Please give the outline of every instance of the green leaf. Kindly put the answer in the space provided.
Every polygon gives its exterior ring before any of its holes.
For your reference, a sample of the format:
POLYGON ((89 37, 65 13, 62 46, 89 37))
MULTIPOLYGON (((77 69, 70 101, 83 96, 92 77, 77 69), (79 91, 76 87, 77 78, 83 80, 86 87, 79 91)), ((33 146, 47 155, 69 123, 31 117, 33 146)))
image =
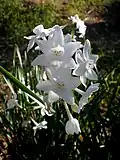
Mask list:
POLYGON ((6 70, 1 66, 0 67, 0 72, 5 76, 19 88, 23 91, 27 93, 32 96, 43 104, 45 103, 34 93, 23 84, 9 72, 6 70))

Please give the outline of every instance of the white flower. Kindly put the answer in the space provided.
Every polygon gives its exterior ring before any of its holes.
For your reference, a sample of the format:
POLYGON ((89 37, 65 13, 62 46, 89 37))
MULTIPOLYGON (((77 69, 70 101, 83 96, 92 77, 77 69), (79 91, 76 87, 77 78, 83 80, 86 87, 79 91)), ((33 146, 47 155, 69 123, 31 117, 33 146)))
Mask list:
POLYGON ((40 55, 35 58, 32 63, 33 67, 35 65, 47 66, 47 67, 51 66, 53 61, 60 61, 65 62, 67 63, 71 58, 76 51, 83 46, 80 42, 73 42, 65 43, 64 41, 64 37, 63 32, 60 26, 56 26, 56 28, 52 35, 48 36, 48 40, 38 40, 36 41, 39 47, 43 53, 43 54, 40 55))
POLYGON ((75 118, 73 118, 69 120, 66 124, 65 129, 67 134, 69 134, 73 135, 74 133, 78 134, 80 131, 79 123, 77 119, 75 118))
POLYGON ((25 36, 23 37, 29 40, 28 48, 27 46, 27 52, 33 47, 36 41, 36 39, 45 37, 49 32, 49 29, 44 29, 43 25, 40 25, 36 26, 33 30, 33 32, 35 35, 28 36, 28 37, 25 36))
POLYGON ((7 103, 7 109, 11 109, 15 107, 16 105, 17 107, 18 102, 17 104, 17 100, 13 99, 9 99, 7 103))
POLYGON ((77 32, 81 34, 80 35, 79 37, 82 37, 80 38, 84 37, 84 36, 86 32, 86 28, 87 28, 84 22, 84 21, 81 20, 77 14, 74 16, 72 16, 67 19, 73 20, 72 21, 73 25, 75 23, 76 24, 76 28, 80 31, 77 32))
POLYGON ((83 107, 85 105, 89 102, 88 100, 91 95, 99 89, 99 83, 94 84, 90 85, 86 91, 86 92, 79 90, 81 89, 76 88, 75 91, 76 91, 80 94, 83 96, 81 97, 79 102, 78 113, 80 113, 80 111, 83 107))
POLYGON ((77 63, 77 67, 76 68, 73 72, 74 75, 80 76, 80 79, 83 85, 86 86, 86 78, 88 78, 90 80, 97 80, 98 78, 96 73, 93 69, 95 66, 96 68, 96 62, 98 59, 98 55, 94 55, 90 54, 91 52, 91 48, 90 41, 88 40, 86 40, 84 45, 83 52, 83 54, 81 50, 78 50, 80 51, 76 53, 75 58, 77 63))
POLYGON ((68 19, 72 21, 73 24, 78 22, 79 21, 79 17, 76 13, 76 15, 68 17, 68 19))
POLYGON ((35 134, 37 129, 40 130, 44 128, 45 129, 47 129, 47 124, 46 126, 47 122, 46 120, 45 122, 45 120, 39 123, 38 123, 32 118, 31 117, 32 122, 36 125, 33 127, 34 132, 34 136, 35 134))
POLYGON ((74 133, 79 134, 77 133, 81 132, 79 123, 77 119, 75 118, 73 118, 72 114, 71 114, 67 104, 68 103, 64 102, 64 105, 69 119, 67 123, 66 124, 65 129, 67 134, 69 134, 73 135, 74 133))
POLYGON ((49 78, 49 80, 44 81, 40 81, 39 85, 38 83, 36 87, 38 90, 42 90, 50 93, 49 94, 48 96, 48 100, 51 102, 54 102, 58 100, 58 96, 59 97, 63 99, 68 103, 70 104, 74 104, 74 98, 72 90, 77 87, 79 86, 80 82, 79 78, 77 77, 73 77, 71 74, 71 70, 67 68, 64 68, 60 67, 58 71, 57 69, 57 72, 52 75, 49 69, 47 69, 47 73, 49 78), (48 91, 52 91, 54 92, 50 92, 48 91))
POLYGON ((7 103, 7 109, 11 109, 15 107, 16 106, 17 106, 21 108, 22 108, 18 103, 17 97, 16 93, 14 93, 13 98, 9 99, 7 103))
POLYGON ((40 38, 43 37, 48 36, 52 30, 52 28, 45 29, 43 25, 39 25, 37 26, 33 29, 33 33, 34 33, 40 37, 40 38))
MULTIPOLYGON (((30 40, 27 48, 27 52, 33 47, 36 42, 36 40, 40 39, 41 38, 45 40, 47 39, 45 37, 49 35, 49 34, 53 34, 51 33, 55 30, 55 26, 51 28, 45 29, 43 25, 40 25, 36 26, 33 30, 33 32, 35 35, 28 36, 28 37, 25 36, 23 37, 29 40, 30 40)), ((37 48, 38 50, 38 47, 37 48)))

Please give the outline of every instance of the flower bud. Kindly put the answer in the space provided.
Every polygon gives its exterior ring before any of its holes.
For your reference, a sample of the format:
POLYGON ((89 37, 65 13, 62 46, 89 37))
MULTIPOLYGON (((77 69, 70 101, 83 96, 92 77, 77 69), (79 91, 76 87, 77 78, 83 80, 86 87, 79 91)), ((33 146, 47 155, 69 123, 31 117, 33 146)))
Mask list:
POLYGON ((66 124, 65 129, 67 134, 69 134, 73 135, 74 133, 79 134, 77 133, 81 132, 78 120, 75 118, 73 118, 69 120, 66 124))

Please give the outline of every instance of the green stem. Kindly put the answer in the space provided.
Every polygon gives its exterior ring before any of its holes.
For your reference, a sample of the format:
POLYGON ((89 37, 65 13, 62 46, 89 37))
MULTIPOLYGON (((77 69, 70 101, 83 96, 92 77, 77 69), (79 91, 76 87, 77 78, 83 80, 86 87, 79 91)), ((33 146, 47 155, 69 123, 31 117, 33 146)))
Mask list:
POLYGON ((68 106, 66 102, 64 102, 65 110, 66 108, 67 115, 69 119, 69 120, 73 119, 73 118, 72 114, 71 114, 68 106))

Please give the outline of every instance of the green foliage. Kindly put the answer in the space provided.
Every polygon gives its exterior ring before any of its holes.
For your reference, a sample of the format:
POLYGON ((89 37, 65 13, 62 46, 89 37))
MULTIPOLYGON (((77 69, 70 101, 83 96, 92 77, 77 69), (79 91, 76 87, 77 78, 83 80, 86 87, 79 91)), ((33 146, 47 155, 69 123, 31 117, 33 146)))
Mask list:
POLYGON ((84 17, 84 13, 87 11, 85 10, 91 6, 100 5, 101 5, 103 1, 102 0, 96 1, 90 0, 86 2, 85 0, 75 0, 71 1, 67 4, 64 7, 61 2, 57 1, 58 0, 47 2, 49 3, 41 4, 37 5, 28 3, 23 0, 8 0, 10 1, 5 0, 1 0, 0 3, 0 31, 1 33, 0 38, 3 42, 0 43, 4 44, 4 43, 8 45, 8 46, 16 44, 15 43, 19 44, 23 41, 23 37, 30 34, 35 26, 41 23, 47 27, 51 27, 53 25, 57 23, 61 23, 61 21, 63 25, 65 20, 66 21, 68 16, 78 13, 80 16, 84 17))
MULTIPOLYGON (((7 136, 8 140, 7 141, 8 149, 11 149, 9 153, 12 159, 18 159, 20 155, 21 159, 35 159, 40 158, 47 159, 48 157, 52 159, 69 159, 67 160, 77 159, 86 160, 95 158, 96 160, 99 154, 102 160, 104 158, 110 160, 111 155, 110 150, 108 150, 109 145, 112 145, 111 142, 112 127, 110 123, 115 124, 119 122, 120 114, 118 107, 119 103, 120 83, 120 68, 119 63, 114 64, 114 69, 109 72, 109 74, 105 71, 102 75, 100 79, 101 84, 100 89, 95 95, 90 98, 90 103, 86 105, 79 115, 74 114, 73 116, 79 119, 80 125, 82 131, 80 135, 68 136, 65 132, 65 125, 67 120, 62 101, 60 101, 53 106, 53 109, 57 112, 51 117, 46 116, 42 117, 41 114, 41 107, 35 109, 34 107, 40 106, 40 102, 38 98, 33 96, 29 90, 25 89, 21 83, 25 85, 34 92, 37 96, 41 97, 41 92, 36 91, 35 87, 37 83, 41 77, 41 68, 37 67, 30 67, 29 60, 26 54, 22 59, 18 47, 16 46, 14 54, 12 74, 21 82, 18 87, 17 82, 13 77, 0 67, 0 71, 6 75, 11 81, 15 91, 18 96, 18 101, 22 108, 14 107, 13 109, 4 111, 0 113, 0 131, 3 136, 7 136), (32 129, 34 125, 30 119, 32 117, 38 122, 42 121, 43 117, 48 123, 48 129, 44 130, 38 130, 34 136, 32 129), (31 96, 27 95, 30 94, 31 96)), ((3 96, 4 102, 4 108, 6 108, 6 102, 3 96)))
POLYGON ((44 23, 46 27, 50 27, 54 22, 55 20, 54 5, 52 4, 41 5, 35 6, 37 5, 28 4, 22 1, 18 0, 12 0, 6 1, 8 0, 2 0, 0 3, 0 30, 2 34, 1 37, 2 39, 3 37, 5 42, 6 40, 9 45, 11 44, 14 45, 15 43, 20 44, 23 39, 24 36, 30 34, 35 26, 42 23, 43 25, 44 23))
MULTIPOLYGON (((81 135, 67 136, 64 129, 67 119, 61 102, 53 106, 56 112, 52 117, 45 117, 48 123, 48 129, 37 131, 36 136, 34 136, 32 128, 34 124, 30 121, 30 117, 32 117, 38 122, 44 119, 43 118, 40 112, 40 108, 36 110, 33 108, 39 105, 36 97, 32 98, 28 95, 24 89, 22 91, 22 84, 18 90, 15 80, 12 84, 18 96, 18 101, 23 108, 21 109, 17 107, 9 111, 0 112, 0 131, 1 135, 6 137, 7 147, 11 156, 11 159, 49 159, 64 159, 68 160, 77 159, 83 160, 94 159, 101 159, 110 160, 113 151, 112 147, 119 140, 119 136, 113 135, 119 131, 115 132, 114 126, 120 127, 120 110, 119 106, 120 102, 120 67, 117 55, 110 57, 109 55, 105 56, 102 52, 98 65, 100 72, 99 80, 101 84, 100 89, 91 99, 90 103, 86 105, 77 118, 79 119, 82 132, 81 135), (26 123, 26 127, 22 126, 24 121, 26 123)), ((60 5, 55 1, 55 3, 35 6, 36 5, 25 5, 21 0, 0 0, 0 29, 1 35, 0 39, 2 44, 9 45, 16 43, 20 44, 23 40, 23 36, 30 34, 35 26, 41 23, 47 28, 56 23, 64 23, 68 16, 77 13, 82 16, 85 17, 86 8, 99 5, 104 1, 100 0, 91 0, 87 1, 83 0, 72 0, 64 7, 60 5), (65 12, 66 16, 63 16, 65 12)), ((29 60, 26 55, 26 52, 22 59, 17 47, 16 46, 14 55, 12 73, 20 82, 28 87, 33 93, 35 92, 37 96, 41 97, 41 93, 37 92, 35 87, 41 76, 41 68, 37 67, 30 67, 29 60)), ((4 95, 3 97, 4 107, 6 107, 6 101, 4 95)))

